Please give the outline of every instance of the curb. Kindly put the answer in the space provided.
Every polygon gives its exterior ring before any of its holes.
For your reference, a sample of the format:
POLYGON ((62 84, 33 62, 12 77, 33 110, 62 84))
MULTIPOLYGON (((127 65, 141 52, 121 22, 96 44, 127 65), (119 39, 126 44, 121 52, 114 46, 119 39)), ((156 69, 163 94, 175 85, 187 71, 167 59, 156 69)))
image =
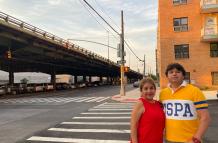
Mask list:
POLYGON ((129 102, 134 103, 138 101, 138 99, 134 98, 127 98, 119 95, 115 95, 111 97, 112 100, 120 102, 125 102, 125 103, 129 102))

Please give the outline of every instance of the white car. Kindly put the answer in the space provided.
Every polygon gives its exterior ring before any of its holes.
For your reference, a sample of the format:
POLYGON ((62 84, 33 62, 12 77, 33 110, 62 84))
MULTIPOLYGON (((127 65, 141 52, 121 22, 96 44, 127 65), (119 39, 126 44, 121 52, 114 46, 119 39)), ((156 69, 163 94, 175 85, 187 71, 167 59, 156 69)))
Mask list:
POLYGON ((140 81, 136 81, 133 83, 133 87, 139 87, 140 81))
POLYGON ((3 85, 1 88, 0 86, 0 95, 5 95, 6 93, 6 89, 3 85))

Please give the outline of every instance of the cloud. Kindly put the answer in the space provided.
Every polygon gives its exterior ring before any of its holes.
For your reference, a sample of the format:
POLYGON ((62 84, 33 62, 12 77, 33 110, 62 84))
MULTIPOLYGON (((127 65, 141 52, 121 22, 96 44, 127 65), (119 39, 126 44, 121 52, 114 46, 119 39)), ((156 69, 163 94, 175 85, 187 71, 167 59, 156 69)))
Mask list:
POLYGON ((51 5, 59 5, 61 2, 61 0, 48 0, 48 3, 51 5))
POLYGON ((152 32, 154 33, 156 31, 157 27, 156 25, 148 25, 150 26, 137 27, 133 28, 129 28, 127 32, 128 35, 140 34, 144 34, 152 32))
MULTIPOLYGON (((0 9, 4 12, 9 14, 28 23, 53 34, 57 35, 58 37, 69 38, 82 39, 91 40, 103 43, 107 43, 107 34, 106 30, 99 25, 96 21, 78 0, 41 0, 33 1, 35 0, 24 1, 4 0, 0 0, 0 9)), ((156 47, 156 36, 157 14, 157 0, 133 0, 86 0, 114 27, 116 27, 104 12, 102 12, 100 6, 101 6, 108 15, 117 23, 118 27, 120 27, 120 11, 123 10, 124 14, 125 35, 132 43, 133 47, 137 47, 135 50, 136 54, 143 58, 143 53, 147 53, 147 58, 154 58, 154 51, 156 47)), ((100 46, 82 42, 75 42, 78 44, 87 49, 95 52, 106 57, 107 57, 107 47, 100 46)), ((110 34, 110 45, 116 47, 119 40, 111 36, 112 32, 117 38, 118 36, 97 16, 98 21, 105 27, 111 31, 110 34)), ((115 51, 111 49, 110 57, 115 61, 117 61, 116 50, 115 51)), ((136 62, 136 59, 132 54, 131 61, 135 61, 131 63, 133 67, 136 62)))

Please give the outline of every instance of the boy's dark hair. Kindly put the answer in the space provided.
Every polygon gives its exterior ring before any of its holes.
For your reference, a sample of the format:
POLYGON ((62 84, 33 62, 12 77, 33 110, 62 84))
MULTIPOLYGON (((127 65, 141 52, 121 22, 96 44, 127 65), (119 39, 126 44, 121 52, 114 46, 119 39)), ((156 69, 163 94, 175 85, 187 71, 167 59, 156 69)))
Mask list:
POLYGON ((167 76, 169 71, 173 69, 177 69, 177 70, 182 72, 183 76, 187 75, 186 74, 186 72, 184 68, 181 64, 177 63, 172 63, 168 65, 166 70, 165 73, 166 77, 167 76))

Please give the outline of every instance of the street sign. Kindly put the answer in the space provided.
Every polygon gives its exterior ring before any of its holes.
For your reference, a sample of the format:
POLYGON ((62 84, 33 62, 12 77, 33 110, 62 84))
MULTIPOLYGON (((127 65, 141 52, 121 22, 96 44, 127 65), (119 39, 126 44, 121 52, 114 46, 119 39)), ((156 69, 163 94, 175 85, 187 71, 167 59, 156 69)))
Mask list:
POLYGON ((120 61, 117 61, 117 64, 122 64, 126 63, 126 60, 122 61, 124 62, 120 61))

